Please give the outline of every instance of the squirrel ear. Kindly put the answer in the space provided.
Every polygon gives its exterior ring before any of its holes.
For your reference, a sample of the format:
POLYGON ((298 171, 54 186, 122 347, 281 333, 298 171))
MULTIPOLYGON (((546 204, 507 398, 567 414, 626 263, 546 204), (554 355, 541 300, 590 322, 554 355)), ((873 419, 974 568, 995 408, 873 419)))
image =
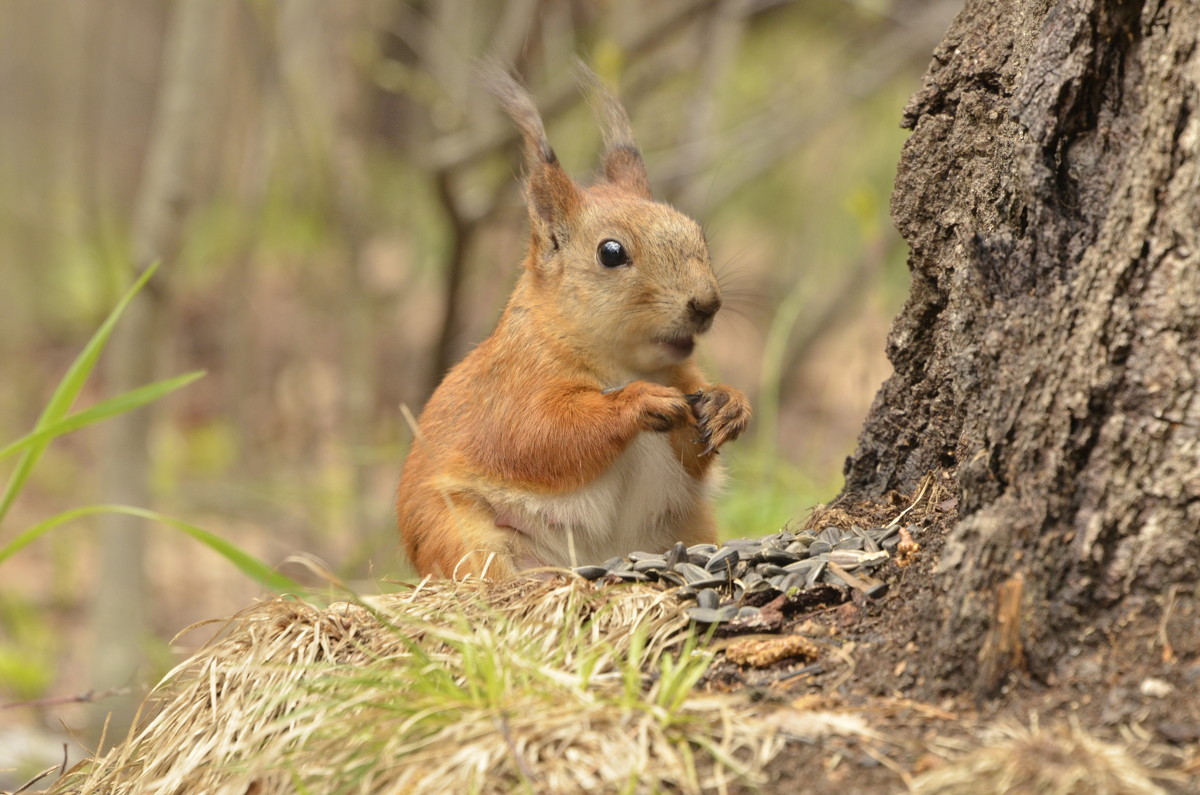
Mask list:
POLYGON ((481 65, 478 73, 480 81, 497 99, 502 108, 516 123, 523 137, 527 193, 534 243, 544 254, 562 246, 569 231, 569 223, 582 201, 581 190, 561 166, 546 137, 543 122, 530 95, 505 69, 494 63, 481 65))
POLYGON ((570 222, 581 202, 581 190, 560 165, 553 151, 543 139, 540 149, 544 154, 542 162, 537 165, 530 164, 527 180, 527 198, 532 229, 536 243, 542 253, 548 253, 561 247, 569 236, 570 222))
POLYGON ((580 83, 589 95, 603 132, 605 151, 603 159, 603 169, 606 181, 644 198, 652 198, 646 166, 636 143, 628 116, 623 106, 597 75, 582 62, 578 62, 576 68, 580 83))

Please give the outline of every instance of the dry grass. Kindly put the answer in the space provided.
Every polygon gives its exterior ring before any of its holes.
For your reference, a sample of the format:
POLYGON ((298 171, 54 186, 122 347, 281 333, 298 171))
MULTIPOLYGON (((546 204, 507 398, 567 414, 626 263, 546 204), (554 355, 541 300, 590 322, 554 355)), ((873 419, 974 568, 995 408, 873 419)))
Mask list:
POLYGON ((1026 795, 1161 795, 1166 792, 1152 780, 1158 778, 1182 783, 1185 779, 1175 771, 1153 770, 1142 764, 1137 755, 1138 744, 1131 741, 1119 745, 1100 741, 1073 721, 1046 729, 1000 724, 990 728, 982 746, 959 759, 922 775, 913 782, 912 792, 918 795, 1026 795))
POLYGON ((152 717, 128 740, 68 773, 54 791, 76 793, 478 792, 683 791, 723 790, 730 781, 753 784, 789 734, 733 696, 696 696, 691 689, 711 663, 711 653, 698 650, 672 595, 647 587, 597 587, 581 581, 555 580, 488 587, 475 583, 440 583, 363 604, 338 603, 324 610, 296 601, 274 600, 239 613, 207 647, 170 673, 151 696, 152 717))
MULTIPOLYGON (((321 608, 295 600, 276 600, 253 607, 228 620, 208 645, 169 674, 147 702, 148 719, 125 741, 68 772, 52 790, 61 793, 428 793, 723 792, 735 785, 750 789, 766 781, 765 769, 791 739, 829 750, 835 760, 848 748, 877 760, 895 773, 895 786, 852 791, 897 791, 902 784, 918 795, 1019 794, 1155 795, 1161 783, 1187 781, 1174 756, 1134 736, 1119 744, 1102 742, 1072 721, 1044 730, 1003 724, 965 729, 971 741, 957 745, 956 757, 914 778, 904 761, 887 755, 905 743, 885 728, 892 699, 868 699, 851 710, 831 709, 822 697, 785 704, 696 691, 716 652, 702 649, 671 593, 644 585, 599 586, 575 578, 486 586, 477 582, 428 584, 402 594, 321 608)), ((807 659, 801 636, 783 636, 760 647, 750 638, 722 646, 772 653, 785 646, 807 659)), ((937 735, 958 722, 953 714, 937 711, 937 735)))

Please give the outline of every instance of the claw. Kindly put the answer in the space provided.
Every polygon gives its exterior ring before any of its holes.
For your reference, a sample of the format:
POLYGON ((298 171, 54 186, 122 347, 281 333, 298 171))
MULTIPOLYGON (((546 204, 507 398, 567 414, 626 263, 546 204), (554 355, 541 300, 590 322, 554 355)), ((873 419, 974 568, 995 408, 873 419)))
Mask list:
POLYGON ((735 390, 721 386, 715 386, 685 395, 696 418, 696 425, 698 436, 694 443, 700 448, 699 456, 704 457, 717 452, 721 446, 738 437, 746 427, 749 412, 743 396, 735 390))

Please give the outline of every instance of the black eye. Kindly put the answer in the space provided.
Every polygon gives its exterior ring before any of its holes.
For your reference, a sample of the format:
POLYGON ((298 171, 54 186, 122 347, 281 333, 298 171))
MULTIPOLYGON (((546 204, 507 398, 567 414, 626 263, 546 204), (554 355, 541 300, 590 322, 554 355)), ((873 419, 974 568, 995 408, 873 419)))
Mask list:
POLYGON ((615 268, 629 263, 629 257, 623 245, 618 241, 611 239, 606 239, 599 244, 598 251, 598 258, 601 264, 607 268, 615 268))

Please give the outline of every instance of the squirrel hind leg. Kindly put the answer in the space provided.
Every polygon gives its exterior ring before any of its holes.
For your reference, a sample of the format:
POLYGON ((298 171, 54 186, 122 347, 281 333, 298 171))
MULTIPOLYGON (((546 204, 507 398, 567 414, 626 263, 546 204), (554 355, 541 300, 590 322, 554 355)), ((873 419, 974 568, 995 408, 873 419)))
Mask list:
POLYGON ((711 504, 705 499, 698 499, 689 513, 682 520, 677 527, 674 540, 680 541, 689 546, 696 544, 718 544, 719 536, 715 515, 711 504))
POLYGON ((422 575, 434 574, 460 580, 472 576, 498 581, 512 578, 517 573, 511 545, 511 531, 506 528, 497 527, 493 513, 484 506, 466 500, 439 500, 439 507, 426 525, 416 552, 414 563, 422 575))
POLYGON ((517 573, 510 554, 505 553, 479 549, 469 551, 454 565, 449 573, 451 579, 460 580, 475 577, 492 581, 502 581, 512 579, 517 573))

